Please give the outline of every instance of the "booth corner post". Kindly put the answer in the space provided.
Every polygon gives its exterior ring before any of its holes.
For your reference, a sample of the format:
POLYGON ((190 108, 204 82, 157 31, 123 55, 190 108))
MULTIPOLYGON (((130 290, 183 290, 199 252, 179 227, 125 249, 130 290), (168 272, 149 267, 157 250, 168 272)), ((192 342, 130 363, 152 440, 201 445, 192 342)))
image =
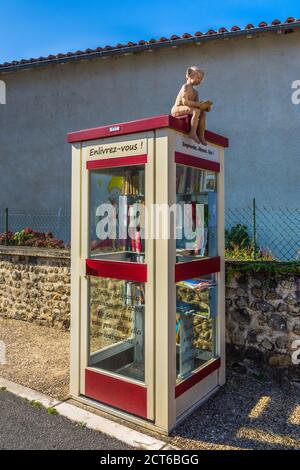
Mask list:
POLYGON ((71 285, 71 396, 75 399, 123 419, 166 434, 225 383, 225 294, 224 229, 224 150, 229 144, 225 137, 206 131, 207 146, 195 143, 189 136, 190 119, 161 115, 145 119, 84 130, 68 134, 68 141, 72 146, 72 222, 71 285))

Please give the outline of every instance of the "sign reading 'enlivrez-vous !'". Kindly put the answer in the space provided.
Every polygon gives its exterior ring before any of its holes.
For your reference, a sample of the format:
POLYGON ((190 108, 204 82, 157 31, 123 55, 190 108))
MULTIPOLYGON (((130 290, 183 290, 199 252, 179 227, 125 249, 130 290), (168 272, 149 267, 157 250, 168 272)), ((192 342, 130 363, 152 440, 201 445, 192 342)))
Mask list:
POLYGON ((147 139, 142 139, 138 140, 135 140, 103 144, 92 146, 86 148, 87 154, 87 160, 115 158, 130 156, 144 155, 147 154, 147 139))

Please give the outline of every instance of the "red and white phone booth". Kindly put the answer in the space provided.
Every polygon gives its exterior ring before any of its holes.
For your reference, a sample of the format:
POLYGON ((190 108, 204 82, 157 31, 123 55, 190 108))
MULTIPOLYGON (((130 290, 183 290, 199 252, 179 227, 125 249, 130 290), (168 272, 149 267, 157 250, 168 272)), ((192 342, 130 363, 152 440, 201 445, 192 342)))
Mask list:
POLYGON ((168 433, 187 415, 225 383, 224 230, 224 148, 228 147, 228 139, 207 130, 207 146, 198 145, 188 136, 189 120, 163 115, 145 119, 70 133, 67 140, 72 146, 72 252, 71 321, 71 397, 127 420, 168 433))

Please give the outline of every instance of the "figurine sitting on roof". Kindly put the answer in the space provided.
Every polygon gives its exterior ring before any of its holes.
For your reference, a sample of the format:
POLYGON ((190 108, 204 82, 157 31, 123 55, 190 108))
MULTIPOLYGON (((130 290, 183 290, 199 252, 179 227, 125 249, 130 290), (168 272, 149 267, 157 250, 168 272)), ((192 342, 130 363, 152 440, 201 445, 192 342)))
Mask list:
POLYGON ((205 139, 206 117, 206 112, 209 112, 213 103, 210 101, 199 101, 199 96, 198 91, 193 87, 200 85, 204 77, 204 72, 196 67, 189 67, 186 76, 187 82, 182 87, 179 93, 174 106, 171 112, 172 116, 177 117, 184 115, 192 115, 191 124, 190 137, 195 141, 204 145, 208 145, 205 139))

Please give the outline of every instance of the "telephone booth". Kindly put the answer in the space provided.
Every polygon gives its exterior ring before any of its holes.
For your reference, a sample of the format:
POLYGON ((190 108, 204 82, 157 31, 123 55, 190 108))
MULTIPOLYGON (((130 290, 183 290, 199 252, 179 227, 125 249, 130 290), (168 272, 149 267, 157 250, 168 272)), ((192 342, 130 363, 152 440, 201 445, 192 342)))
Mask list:
POLYGON ((206 131, 207 146, 196 144, 188 135, 190 123, 188 117, 178 119, 168 115, 162 115, 130 122, 78 131, 68 135, 68 141, 72 146, 72 241, 71 264, 72 273, 71 292, 71 397, 121 418, 167 434, 185 417, 225 383, 224 226, 224 148, 228 147, 228 141, 225 137, 206 131))

